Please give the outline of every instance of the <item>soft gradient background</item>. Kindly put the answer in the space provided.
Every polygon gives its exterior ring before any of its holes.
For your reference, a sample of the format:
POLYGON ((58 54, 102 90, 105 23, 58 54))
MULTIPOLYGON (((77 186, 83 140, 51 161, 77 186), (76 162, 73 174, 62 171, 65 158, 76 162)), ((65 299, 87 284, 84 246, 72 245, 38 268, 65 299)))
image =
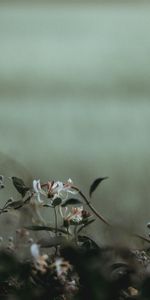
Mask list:
MULTIPOLYGON (((30 176, 44 180, 48 178, 64 181, 70 177, 86 192, 91 182, 98 176, 109 176, 109 180, 104 182, 101 189, 97 190, 93 200, 96 206, 112 223, 131 227, 139 233, 144 233, 146 224, 150 219, 150 119, 150 13, 150 3, 145 1, 86 1, 61 1, 0 1, 0 129, 1 173, 20 176, 31 183, 30 176)), ((97 229, 93 228, 99 232, 102 225, 98 223, 97 229)))

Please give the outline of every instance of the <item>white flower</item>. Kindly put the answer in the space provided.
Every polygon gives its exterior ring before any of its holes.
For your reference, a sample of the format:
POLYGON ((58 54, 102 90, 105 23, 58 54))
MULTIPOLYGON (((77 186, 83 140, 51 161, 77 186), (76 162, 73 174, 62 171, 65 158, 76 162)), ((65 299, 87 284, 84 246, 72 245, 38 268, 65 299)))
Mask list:
POLYGON ((68 271, 72 269, 72 267, 69 262, 64 260, 63 258, 59 257, 57 258, 56 258, 54 262, 51 266, 51 268, 55 270, 58 277, 60 277, 64 275, 67 275, 68 271))
POLYGON ((38 244, 34 243, 33 243, 30 248, 31 254, 33 256, 34 264, 35 268, 39 271, 43 273, 45 273, 47 269, 48 266, 46 260, 48 259, 48 255, 44 254, 45 255, 40 255, 39 246, 38 244))
POLYGON ((74 215, 74 217, 73 215, 71 219, 70 219, 73 223, 80 224, 82 221, 83 217, 79 215, 74 215))
POLYGON ((72 185, 72 181, 71 179, 67 179, 69 180, 65 183, 64 183, 60 181, 53 182, 53 183, 54 184, 50 185, 50 189, 49 191, 52 196, 53 200, 54 199, 58 197, 63 198, 63 200, 66 200, 68 196, 68 193, 75 194, 79 193, 77 192, 79 191, 73 190, 72 185))
POLYGON ((58 181, 54 182, 54 184, 52 186, 51 192, 55 195, 59 195, 64 189, 64 186, 62 182, 58 181))
POLYGON ((83 206, 79 206, 81 207, 73 207, 72 206, 71 211, 68 212, 68 207, 66 207, 64 208, 64 212, 62 211, 62 207, 60 207, 60 212, 61 216, 64 220, 70 222, 68 223, 80 224, 82 222, 83 218, 83 206))
POLYGON ((68 181, 64 183, 60 181, 48 181, 48 182, 41 185, 40 183, 40 179, 36 180, 33 180, 33 190, 36 196, 39 203, 42 203, 41 196, 42 195, 53 200, 59 197, 63 200, 65 201, 67 198, 69 193, 73 194, 77 194, 79 192, 73 188, 73 183, 71 179, 68 179, 68 181))
POLYGON ((41 200, 40 194, 41 195, 47 196, 46 195, 45 191, 41 188, 40 179, 38 180, 33 180, 33 190, 37 197, 38 202, 40 203, 44 202, 41 200))
POLYGON ((62 268, 63 260, 62 258, 58 258, 55 260, 55 264, 57 275, 60 276, 61 276, 62 272, 62 268))
POLYGON ((71 178, 69 178, 68 181, 68 183, 73 184, 73 182, 71 178))
POLYGON ((31 246, 30 250, 32 255, 35 260, 38 259, 39 255, 40 257, 39 245, 35 243, 34 242, 31 246))
POLYGON ((70 222, 71 221, 78 224, 81 222, 82 222, 83 218, 82 214, 83 210, 83 206, 79 207, 73 207, 72 210, 72 214, 70 218, 70 222))

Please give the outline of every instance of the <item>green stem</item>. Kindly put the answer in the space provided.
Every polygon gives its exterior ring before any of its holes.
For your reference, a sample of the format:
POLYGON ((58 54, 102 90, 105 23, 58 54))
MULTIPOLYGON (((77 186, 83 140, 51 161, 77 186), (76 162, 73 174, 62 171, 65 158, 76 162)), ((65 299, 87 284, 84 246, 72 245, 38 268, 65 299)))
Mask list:
POLYGON ((98 212, 88 200, 86 197, 77 187, 73 186, 72 187, 73 189, 78 191, 80 195, 84 200, 85 202, 95 215, 104 223, 109 226, 111 226, 107 220, 100 214, 98 212))
POLYGON ((54 207, 54 211, 55 221, 55 234, 57 237, 58 229, 58 225, 57 214, 56 207, 54 207))
POLYGON ((132 236, 136 237, 148 243, 150 243, 150 240, 146 238, 141 235, 134 233, 133 232, 132 236))
MULTIPOLYGON (((54 206, 54 210, 55 222, 55 235, 57 238, 58 228, 58 224, 57 213, 56 206, 54 206)), ((58 253, 58 246, 55 247, 56 251, 55 249, 55 255, 59 254, 58 253)))

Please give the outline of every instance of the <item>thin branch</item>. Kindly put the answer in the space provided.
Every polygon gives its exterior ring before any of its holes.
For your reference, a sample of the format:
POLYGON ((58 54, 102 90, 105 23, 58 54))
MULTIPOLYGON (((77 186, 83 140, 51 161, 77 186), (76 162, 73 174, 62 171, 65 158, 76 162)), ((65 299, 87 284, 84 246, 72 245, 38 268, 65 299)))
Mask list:
POLYGON ((73 189, 79 192, 80 196, 83 198, 85 202, 95 215, 104 223, 109 226, 111 226, 109 222, 100 214, 99 213, 88 200, 86 197, 82 192, 82 191, 79 190, 76 186, 72 186, 72 190, 73 189))
POLYGON ((54 209, 55 223, 55 235, 57 236, 58 229, 58 225, 57 214, 56 207, 54 205, 54 209))
POLYGON ((148 243, 150 243, 150 240, 145 237, 144 237, 141 235, 134 233, 133 232, 132 236, 136 237, 148 243))

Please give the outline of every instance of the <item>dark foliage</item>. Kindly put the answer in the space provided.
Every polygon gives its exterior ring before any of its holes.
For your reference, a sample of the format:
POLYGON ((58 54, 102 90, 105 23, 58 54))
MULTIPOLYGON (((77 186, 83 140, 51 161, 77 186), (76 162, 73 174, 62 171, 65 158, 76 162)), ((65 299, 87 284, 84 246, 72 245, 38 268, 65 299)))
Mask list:
POLYGON ((82 201, 78 199, 75 198, 71 198, 67 200, 62 204, 62 208, 63 207, 70 205, 77 205, 82 204, 82 201))
MULTIPOLYGON (((148 249, 134 251, 125 247, 99 246, 92 238, 85 234, 84 229, 91 225, 97 218, 110 228, 113 227, 96 209, 78 187, 74 186, 71 179, 64 183, 54 180, 41 184, 39 180, 34 180, 32 188, 25 185, 22 179, 13 176, 11 178, 14 186, 21 195, 23 199, 17 201, 12 198, 9 199, 0 210, 0 214, 8 211, 19 209, 23 210, 25 206, 35 218, 31 219, 29 226, 22 225, 16 232, 17 236, 10 238, 9 245, 4 247, 1 244, 0 253, 0 299, 9 300, 74 300, 150 300, 150 257, 148 249), (51 223, 44 221, 40 213, 40 209, 48 207, 54 214, 54 225, 49 226, 51 223), (21 256, 19 252, 29 247, 30 256, 21 256), (81 199, 75 198, 69 198, 69 193, 78 195, 81 199), (36 241, 29 237, 31 232, 34 232, 36 237, 36 241), (38 232, 46 234, 39 238, 36 235, 38 232), (63 191, 66 196, 63 198, 63 191), (23 245, 21 249, 19 245, 23 245)), ((109 177, 98 177, 92 184, 89 191, 89 196, 91 196, 102 181, 109 177)), ((139 238, 146 243, 150 240, 138 234, 131 234, 130 238, 135 237, 139 238)), ((0 175, 0 186, 4 189, 4 176, 0 175)))
POLYGON ((26 193, 30 188, 26 186, 23 180, 17 177, 13 176, 14 177, 11 177, 13 184, 16 189, 22 196, 23 197, 24 197, 26 193))
POLYGON ((95 179, 91 186, 90 187, 89 196, 91 197, 93 193, 101 182, 104 180, 105 180, 109 177, 101 177, 96 179, 95 179))

